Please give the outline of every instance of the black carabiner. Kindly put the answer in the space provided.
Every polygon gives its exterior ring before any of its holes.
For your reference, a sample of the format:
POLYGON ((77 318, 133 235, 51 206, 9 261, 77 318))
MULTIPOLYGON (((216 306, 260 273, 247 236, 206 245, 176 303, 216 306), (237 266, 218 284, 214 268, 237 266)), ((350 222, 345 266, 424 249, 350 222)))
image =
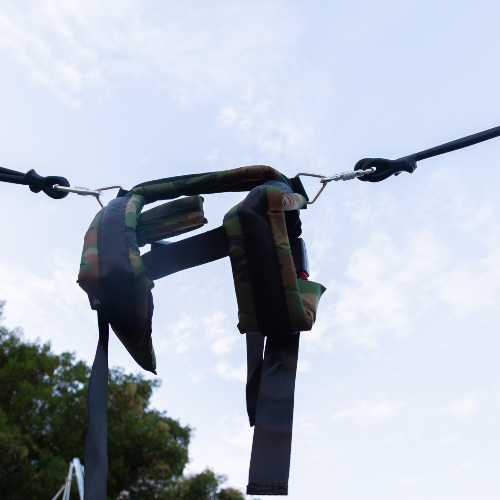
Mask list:
POLYGON ((500 126, 459 139, 395 160, 391 160, 379 158, 364 158, 356 163, 354 170, 365 170, 368 168, 376 168, 375 172, 357 178, 362 181, 375 182, 379 182, 386 179, 392 175, 398 175, 403 171, 413 173, 417 167, 415 162, 425 159, 453 151, 467 147, 496 137, 500 136, 500 126))

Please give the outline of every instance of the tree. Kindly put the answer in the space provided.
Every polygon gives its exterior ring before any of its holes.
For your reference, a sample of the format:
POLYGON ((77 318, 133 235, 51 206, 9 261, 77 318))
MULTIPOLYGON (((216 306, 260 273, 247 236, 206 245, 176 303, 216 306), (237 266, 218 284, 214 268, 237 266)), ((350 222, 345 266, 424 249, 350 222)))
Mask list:
MULTIPOLYGON (((83 361, 75 361, 75 355, 67 352, 57 356, 50 351, 50 345, 24 341, 21 329, 9 330, 0 324, 0 488, 2 499, 19 500, 28 498, 34 500, 51 498, 60 488, 68 471, 68 464, 73 457, 83 458, 85 433, 87 424, 87 394, 90 369, 83 361)), ((187 463, 191 429, 180 425, 178 421, 157 410, 149 408, 151 395, 161 382, 146 380, 140 375, 126 374, 120 369, 111 369, 109 377, 109 391, 108 414, 109 423, 108 452, 109 462, 108 499, 153 500, 241 500, 245 497, 238 489, 219 489, 225 478, 208 469, 197 475, 183 476, 183 470, 187 463)), ((76 489, 72 488, 72 498, 76 499, 76 489)), ((0 321, 3 306, 0 301, 0 321)))

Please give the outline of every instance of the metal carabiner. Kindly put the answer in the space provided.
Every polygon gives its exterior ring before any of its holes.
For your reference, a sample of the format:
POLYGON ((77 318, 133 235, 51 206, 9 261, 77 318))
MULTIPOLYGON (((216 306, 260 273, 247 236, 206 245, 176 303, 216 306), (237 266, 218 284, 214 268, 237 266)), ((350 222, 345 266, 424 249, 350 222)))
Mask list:
POLYGON ((329 182, 334 181, 338 181, 342 180, 345 181, 354 179, 366 175, 371 174, 375 172, 375 168, 369 168, 365 170, 349 171, 343 172, 340 174, 336 174, 332 176, 326 176, 318 174, 306 173, 301 172, 296 175, 296 177, 303 176, 308 176, 320 178, 320 181, 323 185, 311 202, 310 200, 306 203, 310 205, 315 202, 326 187, 329 182))
POLYGON ((118 185, 107 186, 93 190, 83 187, 77 187, 73 188, 64 186, 56 185, 52 187, 57 191, 68 193, 75 193, 82 196, 94 196, 102 208, 105 208, 100 199, 101 192, 105 190, 113 189, 117 188, 119 189, 123 189, 122 186, 118 185))

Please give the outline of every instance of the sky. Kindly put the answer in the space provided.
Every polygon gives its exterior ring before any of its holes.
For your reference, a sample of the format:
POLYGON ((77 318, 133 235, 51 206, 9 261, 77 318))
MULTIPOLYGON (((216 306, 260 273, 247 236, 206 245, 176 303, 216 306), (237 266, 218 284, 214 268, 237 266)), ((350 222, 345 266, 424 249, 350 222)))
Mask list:
MULTIPOLYGON (((352 169, 361 157, 396 158, 500 125, 498 4, 485 0, 458 3, 446 0, 260 1, 48 0, 0 1, 0 166, 24 172, 33 168, 41 175, 64 175, 73 186, 99 187, 117 183, 127 188, 152 179, 259 164, 270 165, 290 177, 301 171, 329 175, 352 169)), ((296 389, 289 499, 390 500, 394 499, 463 500, 498 497, 500 378, 498 369, 500 269, 500 201, 498 197, 500 138, 456 152, 420 162, 416 171, 375 183, 352 181, 331 183, 315 204, 301 214, 313 280, 326 286, 313 331, 302 333, 296 389)), ((228 258, 158 280, 154 292, 153 337, 162 387, 153 396, 153 406, 194 429, 188 471, 198 472, 207 466, 228 476, 228 485, 245 490, 252 437, 245 410, 245 340, 237 331, 237 308, 228 258)), ((4 211, 0 257, 0 299, 5 301, 6 326, 23 326, 26 338, 50 342, 54 352, 72 351, 91 364, 97 342, 97 323, 86 296, 76 283, 84 234, 99 207, 94 199, 73 195, 58 201, 16 185, 0 185, 4 211)), ((204 196, 208 223, 202 231, 220 226, 224 214, 243 198, 235 193, 204 196)), ((138 373, 140 369, 113 335, 110 340, 110 364, 138 373)), ((310 196, 320 187, 316 179, 305 180, 310 196)))

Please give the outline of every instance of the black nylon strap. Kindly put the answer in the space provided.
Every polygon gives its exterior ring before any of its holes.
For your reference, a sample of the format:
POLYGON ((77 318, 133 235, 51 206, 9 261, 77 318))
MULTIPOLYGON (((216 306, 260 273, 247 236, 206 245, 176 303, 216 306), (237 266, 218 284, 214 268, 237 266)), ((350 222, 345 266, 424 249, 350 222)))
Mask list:
POLYGON ((258 396, 262 372, 263 363, 264 337, 260 334, 246 334, 247 356, 247 373, 246 396, 247 413, 249 418, 250 426, 254 426, 255 422, 258 396))
POLYGON ((283 282, 281 276, 281 265, 279 261, 268 212, 269 210, 266 185, 255 187, 249 194, 238 208, 238 215, 243 235, 243 243, 248 262, 248 274, 251 285, 253 298, 255 305, 255 314, 260 332, 269 336, 293 333, 283 282))
POLYGON ((179 271, 214 261, 220 259, 229 255, 229 248, 227 242, 224 228, 222 226, 213 230, 169 244, 153 250, 141 256, 143 260, 151 280, 156 280, 179 271))
POLYGON ((109 328, 108 321, 98 312, 99 340, 89 383, 88 396, 88 424, 85 447, 84 460, 85 473, 84 484, 84 490, 85 500, 107 500, 107 480, 108 466, 107 445, 108 423, 107 413, 108 391, 108 350, 109 328))
POLYGON ((299 334, 267 336, 261 378, 258 393, 254 433, 247 494, 258 495, 287 495, 290 463, 293 417, 294 394, 299 345, 299 334))
POLYGON ((130 244, 127 237, 127 229, 125 223, 125 210, 131 194, 124 197, 111 200, 106 207, 102 215, 98 228, 99 279, 99 283, 103 293, 112 304, 112 312, 108 310, 108 318, 113 326, 119 329, 126 329, 128 324, 132 325, 137 324, 137 313, 133 270, 129 255, 130 244))

